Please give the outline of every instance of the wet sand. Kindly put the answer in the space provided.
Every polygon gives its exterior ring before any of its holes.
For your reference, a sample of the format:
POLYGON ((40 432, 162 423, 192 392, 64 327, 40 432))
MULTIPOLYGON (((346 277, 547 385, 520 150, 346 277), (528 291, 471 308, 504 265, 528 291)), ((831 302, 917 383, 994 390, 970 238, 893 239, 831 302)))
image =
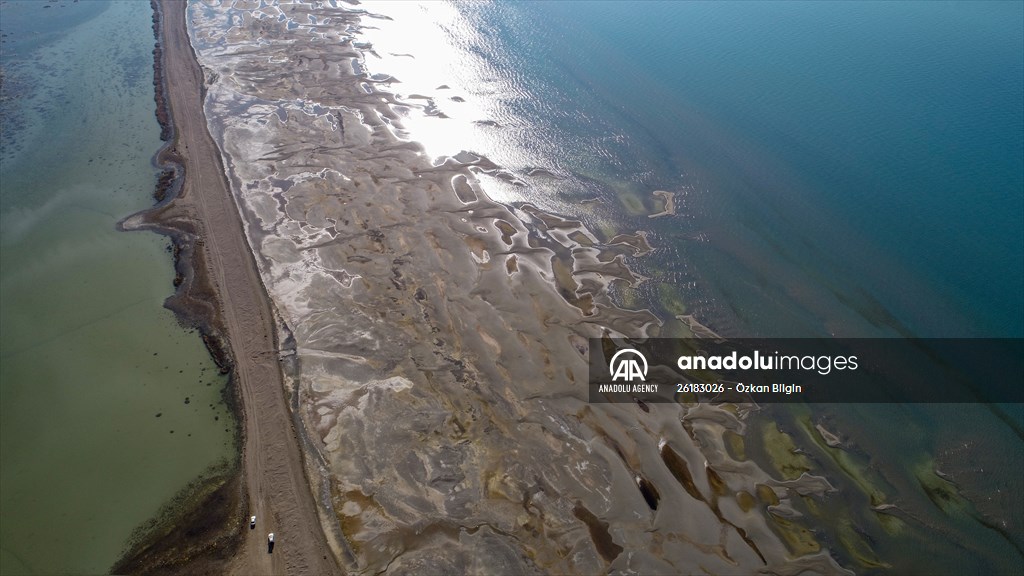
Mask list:
POLYGON ((474 573, 593 573, 617 570, 657 573, 845 572, 802 524, 794 504, 804 498, 821 498, 833 489, 826 479, 806 473, 792 477, 768 472, 744 455, 743 443, 752 406, 593 404, 587 403, 587 353, 587 337, 656 335, 663 323, 648 311, 617 308, 609 290, 616 282, 635 287, 645 280, 625 266, 624 257, 651 251, 641 235, 624 231, 604 242, 581 223, 524 203, 508 206, 489 199, 477 176, 512 177, 489 160, 465 151, 432 163, 415 143, 400 139, 402 103, 386 91, 391 80, 366 75, 351 32, 361 26, 358 12, 300 3, 285 6, 208 2, 189 9, 193 42, 206 75, 206 115, 262 279, 276 308, 282 364, 301 440, 328 543, 342 567, 359 572, 474 573))
POLYGON ((242 494, 223 493, 233 485, 229 480, 214 498, 238 502, 219 535, 201 534, 190 543, 187 534, 181 548, 189 550, 186 556, 150 551, 150 564, 126 565, 132 571, 228 571, 238 574, 300 573, 323 574, 339 572, 319 525, 316 507, 305 473, 297 435, 286 401, 278 357, 272 305, 268 300, 244 236, 239 216, 225 179, 219 151, 208 132, 202 106, 203 74, 194 56, 185 26, 185 2, 166 1, 159 3, 163 16, 162 38, 163 68, 174 135, 173 144, 162 152, 159 160, 184 172, 170 201, 122 223, 126 229, 152 229, 173 237, 178 261, 178 292, 167 305, 203 328, 204 339, 223 370, 231 372, 243 419, 242 494), (276 546, 272 555, 267 553, 266 533, 276 532, 276 546), (243 526, 244 518, 253 513, 258 518, 256 530, 243 526))

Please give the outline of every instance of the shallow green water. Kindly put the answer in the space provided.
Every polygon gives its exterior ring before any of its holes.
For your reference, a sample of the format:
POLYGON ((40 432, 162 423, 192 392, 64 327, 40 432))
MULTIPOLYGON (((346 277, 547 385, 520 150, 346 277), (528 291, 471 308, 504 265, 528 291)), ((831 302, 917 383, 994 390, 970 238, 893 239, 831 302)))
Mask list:
POLYGON ((46 10, 41 3, 8 2, 2 6, 4 93, 3 111, 4 129, 0 183, 0 514, 0 570, 4 573, 96 573, 106 571, 121 553, 131 532, 203 471, 233 456, 232 418, 219 399, 224 383, 196 334, 180 328, 161 302, 171 293, 173 272, 166 239, 150 234, 117 232, 116 221, 149 205, 156 174, 150 159, 161 143, 153 111, 151 10, 146 2, 67 2, 46 10))

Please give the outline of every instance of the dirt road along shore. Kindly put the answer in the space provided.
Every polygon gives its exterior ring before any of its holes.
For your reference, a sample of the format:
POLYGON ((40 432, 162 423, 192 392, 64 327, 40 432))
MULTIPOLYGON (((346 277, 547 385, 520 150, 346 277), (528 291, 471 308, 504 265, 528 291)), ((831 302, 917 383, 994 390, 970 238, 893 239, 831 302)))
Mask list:
POLYGON ((212 321, 227 341, 243 417, 244 444, 242 478, 248 501, 246 513, 258 516, 256 530, 247 529, 231 571, 238 574, 331 574, 340 572, 326 542, 304 469, 303 458, 285 396, 278 357, 273 312, 243 233, 242 224, 223 169, 220 152, 209 133, 203 110, 203 73, 191 48, 186 23, 186 1, 161 0, 159 5, 164 18, 161 38, 171 117, 176 132, 174 146, 164 154, 185 166, 181 191, 173 200, 145 216, 146 224, 138 227, 157 227, 195 236, 191 258, 194 275, 209 285, 212 321), (274 554, 267 553, 267 532, 275 532, 274 554))

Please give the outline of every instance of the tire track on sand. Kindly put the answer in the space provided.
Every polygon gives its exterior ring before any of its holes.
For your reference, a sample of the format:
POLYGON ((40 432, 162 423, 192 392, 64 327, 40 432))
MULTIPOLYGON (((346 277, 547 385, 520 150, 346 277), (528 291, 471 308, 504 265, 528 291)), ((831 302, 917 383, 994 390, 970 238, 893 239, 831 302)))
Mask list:
POLYGON ((232 569, 236 574, 328 574, 341 573, 323 534, 314 498, 306 478, 303 457, 285 397, 281 371, 276 356, 260 353, 276 349, 275 329, 271 307, 244 234, 241 221, 222 166, 220 152, 209 133, 203 111, 203 75, 189 41, 186 22, 186 1, 161 0, 164 22, 162 40, 171 113, 177 133, 176 149, 186 170, 181 192, 173 201, 174 209, 185 213, 195 222, 199 238, 195 248, 203 252, 208 274, 217 296, 219 311, 234 362, 234 378, 240 393, 244 423, 243 477, 248 496, 249 513, 258 517, 256 530, 248 530, 232 569), (274 532, 276 542, 273 554, 267 553, 266 532, 274 532))

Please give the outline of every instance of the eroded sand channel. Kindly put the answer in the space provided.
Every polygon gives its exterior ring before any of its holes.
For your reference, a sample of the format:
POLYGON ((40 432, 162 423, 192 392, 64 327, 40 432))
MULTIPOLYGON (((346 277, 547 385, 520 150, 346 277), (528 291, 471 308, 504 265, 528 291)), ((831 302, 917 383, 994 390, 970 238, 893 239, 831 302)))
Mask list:
POLYGON ((808 475, 795 482, 778 481, 751 462, 730 457, 724 436, 745 431, 745 413, 708 406, 589 405, 586 401, 586 338, 604 333, 642 337, 660 324, 649 312, 616 309, 607 293, 608 282, 641 282, 623 263, 622 255, 647 249, 642 237, 604 246, 579 223, 526 206, 508 207, 489 200, 473 175, 501 170, 485 159, 457 152, 438 165, 392 131, 402 123, 395 99, 361 72, 357 12, 305 3, 263 6, 260 2, 208 3, 191 5, 192 38, 209 86, 205 109, 265 285, 277 308, 286 385, 302 428, 322 521, 343 566, 362 571, 406 569, 429 573, 472 571, 586 573, 632 569, 643 573, 690 572, 842 572, 824 549, 797 556, 768 523, 766 509, 786 515, 796 494, 815 496, 831 488, 826 480, 808 475))

